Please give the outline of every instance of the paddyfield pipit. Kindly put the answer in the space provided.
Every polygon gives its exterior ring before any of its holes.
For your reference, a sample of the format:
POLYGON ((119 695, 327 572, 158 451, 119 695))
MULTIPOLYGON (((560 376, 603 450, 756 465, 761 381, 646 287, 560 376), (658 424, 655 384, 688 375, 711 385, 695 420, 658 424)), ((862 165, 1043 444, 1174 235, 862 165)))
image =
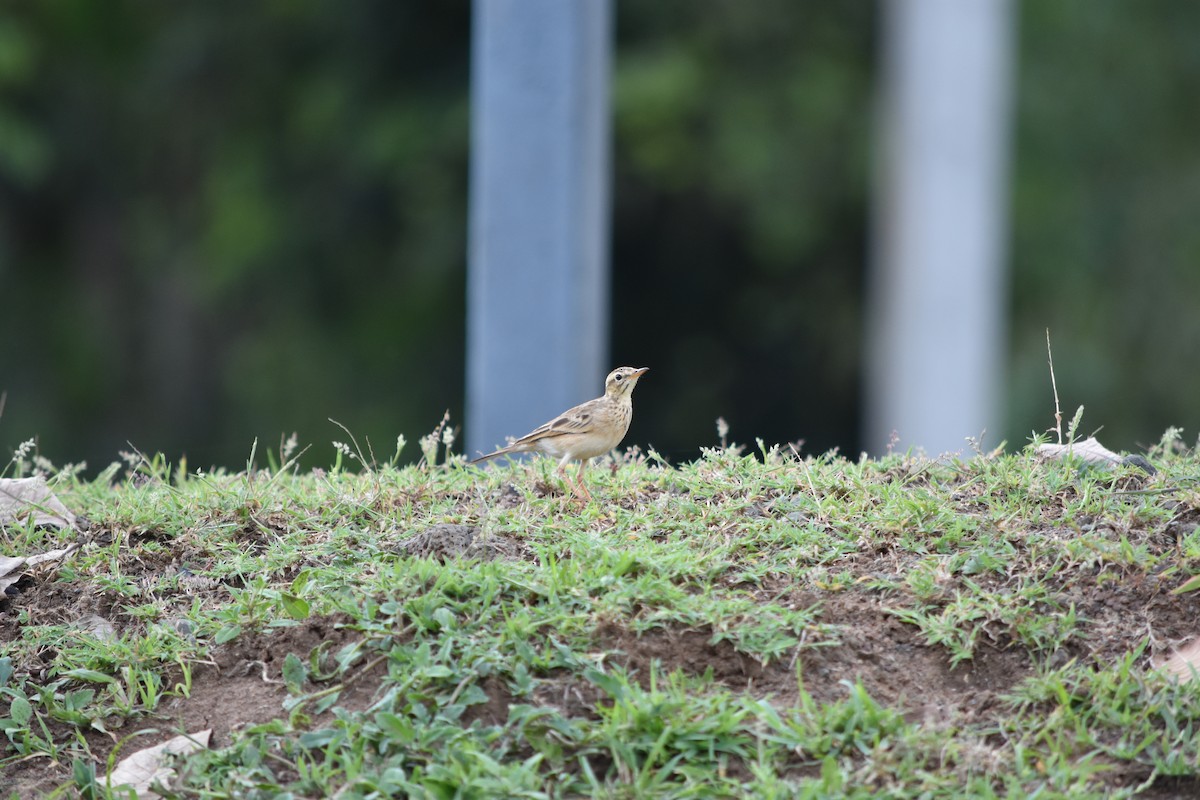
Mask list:
POLYGON ((618 445, 625 436, 632 418, 631 394, 638 380, 649 368, 619 367, 606 377, 604 395, 574 407, 516 440, 509 445, 475 459, 470 463, 477 463, 500 455, 524 452, 541 452, 559 460, 558 474, 562 476, 569 461, 580 460, 576 483, 572 487, 575 494, 590 500, 590 494, 583 484, 583 477, 586 464, 591 458, 604 454, 618 445))

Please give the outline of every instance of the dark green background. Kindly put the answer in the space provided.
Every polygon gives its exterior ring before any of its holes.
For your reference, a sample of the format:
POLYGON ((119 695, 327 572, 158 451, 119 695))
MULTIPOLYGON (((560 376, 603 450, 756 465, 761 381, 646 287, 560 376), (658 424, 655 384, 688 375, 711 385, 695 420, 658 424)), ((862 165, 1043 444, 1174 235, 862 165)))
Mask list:
MULTIPOLYGON (((468 2, 289 0, 255 3, 44 0, 0 6, 0 332, 1 448, 35 436, 50 459, 106 465, 127 442, 199 465, 243 463, 256 436, 264 447, 297 430, 313 464, 329 464, 335 417, 386 457, 401 432, 414 444, 449 409, 456 422, 462 413, 470 11, 468 2)), ((856 453, 879 8, 870 2, 635 0, 617 3, 612 361, 653 367, 640 387, 630 439, 681 460, 715 441, 714 419, 723 414, 736 440, 805 441, 810 449, 856 453)), ((1013 447, 1053 423, 1043 332, 1050 326, 1064 412, 1086 404, 1084 427, 1120 450, 1156 441, 1168 424, 1196 431, 1200 329, 1200 3, 1042 0, 1017 4, 1019 44, 1012 197, 1010 309, 1005 436, 1013 447)))

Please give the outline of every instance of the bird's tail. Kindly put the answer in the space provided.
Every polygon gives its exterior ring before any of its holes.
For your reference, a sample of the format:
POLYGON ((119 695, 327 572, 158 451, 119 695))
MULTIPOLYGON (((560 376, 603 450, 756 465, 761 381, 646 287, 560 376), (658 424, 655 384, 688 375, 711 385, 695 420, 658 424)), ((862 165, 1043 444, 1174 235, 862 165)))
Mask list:
POLYGON ((511 448, 505 447, 507 448, 501 448, 490 453, 485 454, 471 460, 467 463, 473 464, 477 464, 507 453, 514 452, 511 448))

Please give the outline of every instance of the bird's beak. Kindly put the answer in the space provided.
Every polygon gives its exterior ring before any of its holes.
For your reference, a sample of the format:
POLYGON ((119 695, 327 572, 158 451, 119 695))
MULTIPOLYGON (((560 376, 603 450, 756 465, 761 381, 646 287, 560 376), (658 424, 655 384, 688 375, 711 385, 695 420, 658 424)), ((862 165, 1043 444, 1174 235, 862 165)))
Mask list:
POLYGON ((649 371, 649 367, 645 367, 639 368, 629 377, 637 378, 649 371))

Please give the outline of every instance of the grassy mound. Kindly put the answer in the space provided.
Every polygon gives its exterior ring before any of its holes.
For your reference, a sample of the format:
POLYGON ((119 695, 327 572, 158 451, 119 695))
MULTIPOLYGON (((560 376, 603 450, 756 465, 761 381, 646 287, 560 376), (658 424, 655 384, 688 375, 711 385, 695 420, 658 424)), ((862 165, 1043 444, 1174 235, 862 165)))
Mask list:
POLYGON ((942 463, 900 455, 863 461, 722 448, 676 468, 636 453, 588 472, 595 501, 585 505, 564 492, 546 461, 471 468, 456 457, 438 466, 297 472, 288 468, 198 475, 145 459, 84 482, 67 471, 50 480, 59 498, 83 518, 82 533, 19 526, 4 533, 2 555, 28 555, 82 542, 66 560, 31 568, 0 602, 0 783, 17 798, 46 793, 124 798, 105 777, 122 758, 176 734, 212 729, 211 747, 167 762, 175 771, 159 781, 175 797, 1043 797, 1188 797, 1200 794, 1200 683, 1173 680, 1152 666, 1196 633, 1200 595, 1170 593, 1200 568, 1200 459, 1170 435, 1148 455, 1159 473, 1038 462, 1029 452, 942 463))

